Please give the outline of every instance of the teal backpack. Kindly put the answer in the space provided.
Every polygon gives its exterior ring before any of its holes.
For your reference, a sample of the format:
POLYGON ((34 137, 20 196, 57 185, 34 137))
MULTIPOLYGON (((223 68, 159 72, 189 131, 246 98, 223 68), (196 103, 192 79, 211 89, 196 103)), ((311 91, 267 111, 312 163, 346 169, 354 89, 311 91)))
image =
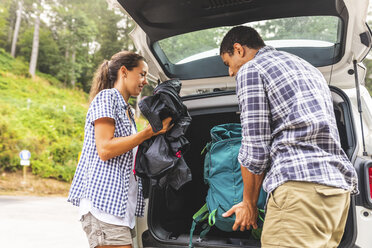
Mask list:
MULTIPOLYGON (((232 227, 235 221, 235 215, 226 218, 221 215, 229 210, 232 206, 242 201, 243 193, 243 183, 240 164, 238 161, 238 155, 242 140, 241 131, 241 125, 237 123, 230 123, 215 126, 210 130, 211 140, 201 152, 207 151, 204 162, 204 182, 210 186, 206 197, 206 203, 198 212, 194 214, 190 234, 189 248, 193 247, 192 241, 193 233, 197 224, 207 221, 207 224, 204 224, 201 231, 199 241, 206 236, 212 226, 216 226, 219 229, 226 232, 233 232, 232 227)), ((261 189, 257 205, 259 210, 258 229, 252 229, 251 233, 254 239, 260 239, 262 229, 264 210, 263 210, 266 200, 267 193, 261 189)))

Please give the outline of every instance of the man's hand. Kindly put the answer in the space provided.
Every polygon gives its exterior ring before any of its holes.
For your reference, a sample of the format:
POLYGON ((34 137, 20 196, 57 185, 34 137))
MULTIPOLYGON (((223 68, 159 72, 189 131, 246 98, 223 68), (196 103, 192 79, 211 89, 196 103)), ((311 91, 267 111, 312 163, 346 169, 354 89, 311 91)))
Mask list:
POLYGON ((228 217, 235 213, 236 217, 235 223, 234 224, 232 228, 235 232, 237 230, 240 225, 240 231, 250 230, 251 226, 255 229, 257 229, 257 223, 258 211, 257 207, 250 206, 244 202, 240 202, 232 207, 232 208, 223 214, 221 215, 224 217, 228 217))

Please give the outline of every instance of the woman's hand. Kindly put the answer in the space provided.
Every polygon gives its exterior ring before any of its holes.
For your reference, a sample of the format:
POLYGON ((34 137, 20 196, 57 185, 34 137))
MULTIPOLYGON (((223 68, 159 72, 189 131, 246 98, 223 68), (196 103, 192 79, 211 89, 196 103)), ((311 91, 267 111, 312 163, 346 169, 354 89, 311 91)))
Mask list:
POLYGON ((112 158, 127 152, 153 136, 165 133, 173 127, 174 124, 170 125, 172 119, 170 117, 163 120, 163 129, 156 133, 152 132, 152 127, 149 125, 143 130, 133 135, 121 137, 114 137, 115 127, 115 123, 114 119, 108 118, 101 118, 95 121, 95 137, 97 150, 98 154, 103 161, 105 161, 112 158))
POLYGON ((152 130, 152 128, 150 124, 146 127, 146 129, 151 130, 152 136, 157 136, 155 135, 163 134, 170 130, 172 128, 174 124, 171 125, 170 122, 171 124, 172 119, 173 118, 169 117, 167 118, 162 121, 163 127, 161 130, 155 133, 152 130))

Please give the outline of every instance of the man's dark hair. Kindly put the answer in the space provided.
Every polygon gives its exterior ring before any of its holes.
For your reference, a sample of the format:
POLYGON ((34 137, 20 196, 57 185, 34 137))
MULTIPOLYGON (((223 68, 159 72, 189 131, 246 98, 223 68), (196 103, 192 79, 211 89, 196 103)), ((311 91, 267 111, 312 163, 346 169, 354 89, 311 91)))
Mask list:
POLYGON ((234 43, 238 43, 249 48, 254 49, 258 49, 265 46, 265 44, 261 37, 256 30, 250 27, 242 26, 238 26, 233 28, 229 31, 228 32, 223 39, 220 46, 220 55, 227 53, 230 55, 232 55, 234 51, 234 46, 233 48, 234 43))

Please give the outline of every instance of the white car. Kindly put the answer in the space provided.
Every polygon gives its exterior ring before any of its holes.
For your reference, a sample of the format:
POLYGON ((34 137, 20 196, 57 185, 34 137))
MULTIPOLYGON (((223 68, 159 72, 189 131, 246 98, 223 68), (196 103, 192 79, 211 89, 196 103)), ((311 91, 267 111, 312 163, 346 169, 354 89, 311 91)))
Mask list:
MULTIPOLYGON (((148 60, 151 79, 161 82, 171 78, 179 78, 182 83, 181 96, 193 119, 186 136, 191 143, 191 148, 185 155, 185 159, 192 173, 193 180, 177 191, 168 188, 162 189, 148 182, 144 185, 147 204, 146 218, 139 218, 137 224, 137 246, 142 247, 188 247, 192 216, 205 202, 207 187, 203 180, 203 156, 199 154, 209 139, 209 129, 218 124, 240 121, 234 79, 228 76, 228 69, 223 63, 219 55, 219 45, 224 34, 234 25, 248 25, 257 29, 267 44, 302 57, 320 70, 326 79, 333 97, 334 109, 343 148, 358 172, 360 194, 351 198, 351 205, 343 238, 339 247, 372 247, 372 110, 372 99, 364 85, 366 70, 362 63, 371 48, 371 32, 366 23, 368 0, 177 0, 160 0, 156 1, 140 0, 118 0, 118 4, 130 15, 137 24, 132 34, 137 50, 148 60)), ((205 239, 194 243, 195 247, 260 247, 260 241, 251 238, 244 232, 223 232, 213 228, 205 239)), ((195 231, 194 241, 199 237, 195 231)))

